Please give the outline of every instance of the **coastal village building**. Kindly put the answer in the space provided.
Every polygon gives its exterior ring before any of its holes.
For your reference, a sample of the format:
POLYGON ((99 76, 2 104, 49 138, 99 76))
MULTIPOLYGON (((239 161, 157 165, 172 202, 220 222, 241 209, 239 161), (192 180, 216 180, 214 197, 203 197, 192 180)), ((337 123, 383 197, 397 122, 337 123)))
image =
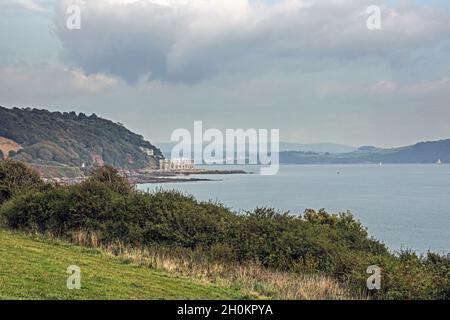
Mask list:
POLYGON ((193 170, 195 169, 195 165, 194 160, 170 160, 164 159, 159 161, 159 166, 160 170, 169 171, 178 171, 189 170, 193 170))
POLYGON ((146 155, 150 156, 154 156, 154 150, 147 148, 140 147, 140 150, 146 154, 146 155))

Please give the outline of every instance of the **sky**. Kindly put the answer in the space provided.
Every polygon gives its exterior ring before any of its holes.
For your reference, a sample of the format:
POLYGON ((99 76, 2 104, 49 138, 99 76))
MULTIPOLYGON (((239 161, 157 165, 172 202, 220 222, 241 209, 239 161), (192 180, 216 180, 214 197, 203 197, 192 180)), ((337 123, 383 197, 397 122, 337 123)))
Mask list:
POLYGON ((205 128, 231 129, 238 128, 280 129, 281 141, 302 143, 331 142, 356 146, 369 145, 388 147, 407 145, 420 141, 450 138, 450 2, 446 0, 414 1, 374 0, 74 0, 0 0, 0 105, 8 107, 33 107, 53 110, 92 113, 119 122, 153 142, 169 142, 172 131, 179 128, 193 129, 194 120, 202 120, 205 128), (66 27, 67 9, 73 3, 81 6, 81 30, 70 30, 66 27), (381 30, 369 30, 365 24, 369 16, 365 11, 370 4, 381 7, 381 30))

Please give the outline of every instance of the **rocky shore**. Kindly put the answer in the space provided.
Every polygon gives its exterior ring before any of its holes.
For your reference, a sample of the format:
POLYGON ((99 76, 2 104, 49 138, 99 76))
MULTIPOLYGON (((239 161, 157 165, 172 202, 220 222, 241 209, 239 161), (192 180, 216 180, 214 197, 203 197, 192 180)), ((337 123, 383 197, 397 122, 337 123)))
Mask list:
POLYGON ((196 170, 178 171, 145 170, 129 171, 122 171, 121 173, 133 184, 160 183, 178 183, 187 182, 210 181, 214 181, 214 179, 201 178, 193 177, 188 176, 195 175, 218 175, 241 174, 249 174, 243 170, 212 170, 194 169, 196 170))
MULTIPOLYGON (((189 177, 193 175, 226 175, 247 174, 251 174, 243 170, 222 170, 200 169, 181 171, 175 171, 153 170, 148 169, 140 170, 125 170, 119 170, 119 174, 127 179, 132 184, 146 184, 169 183, 197 182, 204 181, 217 181, 217 179, 213 179, 194 177, 189 177)), ((48 182, 66 185, 74 185, 83 182, 87 177, 87 175, 73 177, 57 176, 51 176, 53 175, 45 176, 43 174, 43 179, 48 182)))

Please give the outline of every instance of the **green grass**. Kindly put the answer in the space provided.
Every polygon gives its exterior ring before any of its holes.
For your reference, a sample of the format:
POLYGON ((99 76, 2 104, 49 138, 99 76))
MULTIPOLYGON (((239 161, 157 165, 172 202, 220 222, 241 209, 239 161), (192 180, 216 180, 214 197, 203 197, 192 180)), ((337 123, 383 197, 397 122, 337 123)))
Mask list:
POLYGON ((21 234, 0 229, 0 299, 153 299, 233 299, 246 298, 237 290, 220 287, 169 274, 158 270, 127 264, 117 258, 104 255, 98 250, 82 248, 64 242, 32 237, 21 234), (69 265, 75 265, 81 268, 81 290, 69 290, 66 286, 66 282, 69 275, 66 271, 69 265))

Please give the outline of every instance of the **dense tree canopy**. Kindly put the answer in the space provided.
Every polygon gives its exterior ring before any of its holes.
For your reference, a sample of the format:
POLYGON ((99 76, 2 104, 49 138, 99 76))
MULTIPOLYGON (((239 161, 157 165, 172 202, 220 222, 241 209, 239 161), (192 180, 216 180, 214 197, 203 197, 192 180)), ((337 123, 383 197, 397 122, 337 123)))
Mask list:
POLYGON ((14 159, 29 162, 60 164, 80 166, 84 163, 87 166, 100 165, 104 164, 122 168, 143 168, 149 166, 156 166, 158 159, 162 157, 161 151, 141 136, 133 133, 122 125, 100 118, 94 114, 89 117, 82 113, 78 114, 74 112, 52 112, 45 110, 15 108, 11 109, 0 107, 0 136, 11 140, 21 145, 23 149, 8 155, 3 154, 3 157, 8 156, 14 159))
POLYGON ((44 185, 41 179, 37 173, 30 169, 23 163, 10 160, 0 160, 0 205, 14 195, 18 195, 22 192, 27 191, 31 189, 41 187, 44 185))

